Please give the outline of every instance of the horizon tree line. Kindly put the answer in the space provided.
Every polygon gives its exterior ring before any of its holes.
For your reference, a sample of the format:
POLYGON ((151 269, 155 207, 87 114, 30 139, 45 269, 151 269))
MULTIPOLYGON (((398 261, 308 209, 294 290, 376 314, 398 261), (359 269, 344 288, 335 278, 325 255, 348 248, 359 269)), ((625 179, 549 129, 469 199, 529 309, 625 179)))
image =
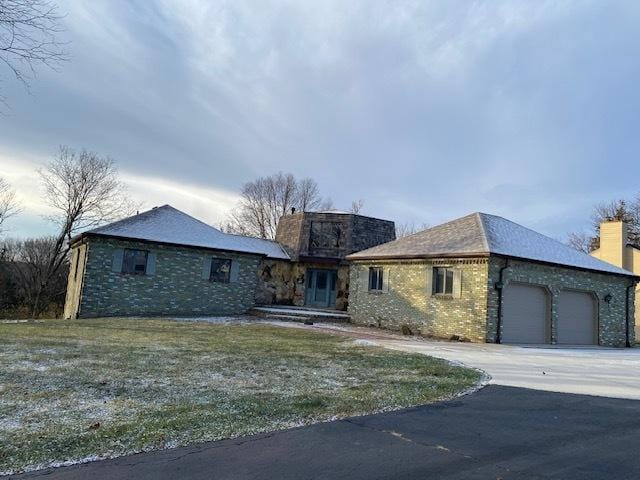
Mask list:
MULTIPOLYGON (((72 237, 82 231, 132 214, 140 207, 131 200, 125 185, 120 179, 115 161, 111 158, 85 149, 77 150, 62 145, 54 157, 37 171, 43 191, 43 198, 52 211, 46 218, 56 226, 57 234, 33 238, 20 239, 0 238, 0 315, 14 308, 34 319, 48 311, 58 315, 61 311, 66 291, 66 273, 72 237)), ((278 220, 293 209, 297 211, 334 210, 333 201, 328 197, 323 197, 316 181, 308 177, 299 179, 290 173, 279 172, 244 183, 241 189, 239 202, 221 226, 223 231, 269 239, 275 238, 278 220)), ((591 226, 588 231, 568 233, 566 244, 588 254, 599 246, 599 224, 605 220, 622 220, 628 223, 628 242, 640 245, 640 194, 632 199, 620 199, 595 205, 591 214, 591 226)), ((6 230, 6 222, 22 212, 17 195, 6 179, 0 177, 0 237, 6 230)), ((409 222, 396 224, 396 236, 400 238, 428 228, 426 223, 418 225, 409 222)), ((354 200, 349 211, 353 213, 363 213, 364 200, 354 200)))

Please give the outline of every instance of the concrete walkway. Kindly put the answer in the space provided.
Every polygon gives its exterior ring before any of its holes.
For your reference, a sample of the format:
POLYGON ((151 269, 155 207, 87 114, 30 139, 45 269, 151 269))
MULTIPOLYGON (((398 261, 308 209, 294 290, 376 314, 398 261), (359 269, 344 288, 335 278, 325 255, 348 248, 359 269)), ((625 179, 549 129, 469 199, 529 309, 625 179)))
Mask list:
POLYGON ((281 326, 297 328, 311 328, 364 340, 388 349, 419 353, 457 362, 483 370, 491 376, 490 384, 518 387, 556 392, 594 395, 617 398, 640 399, 640 348, 622 349, 599 347, 584 348, 495 345, 436 341, 414 337, 404 337, 379 329, 340 325, 320 324, 309 326, 285 322, 273 323, 281 326))

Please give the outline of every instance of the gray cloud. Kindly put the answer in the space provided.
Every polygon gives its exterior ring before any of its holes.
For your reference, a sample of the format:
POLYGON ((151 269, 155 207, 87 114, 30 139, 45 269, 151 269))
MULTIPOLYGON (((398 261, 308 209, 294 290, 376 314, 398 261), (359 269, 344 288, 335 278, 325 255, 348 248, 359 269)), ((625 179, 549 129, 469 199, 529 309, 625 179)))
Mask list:
POLYGON ((43 72, 29 97, 17 85, 2 82, 13 111, 0 119, 0 155, 32 162, 51 154, 60 143, 87 147, 115 157, 127 175, 150 178, 136 193, 143 199, 156 178, 154 198, 178 199, 160 180, 201 192, 184 205, 213 222, 221 220, 229 197, 246 179, 280 170, 316 177, 324 193, 344 207, 357 198, 364 198, 367 213, 404 221, 436 223, 477 209, 500 214, 554 236, 587 226, 591 204, 637 191, 640 99, 635 84, 640 72, 638 2, 406 2, 279 2, 273 1, 107 2, 63 2, 72 57, 61 73, 43 72))

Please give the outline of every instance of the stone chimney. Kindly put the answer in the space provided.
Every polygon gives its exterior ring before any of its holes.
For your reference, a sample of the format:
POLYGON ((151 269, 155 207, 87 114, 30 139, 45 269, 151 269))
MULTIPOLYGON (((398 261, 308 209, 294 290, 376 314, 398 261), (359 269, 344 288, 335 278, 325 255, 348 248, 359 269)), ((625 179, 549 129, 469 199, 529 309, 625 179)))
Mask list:
POLYGON ((602 260, 625 269, 626 259, 625 255, 627 242, 627 225, 625 222, 616 220, 617 221, 606 221, 600 224, 600 247, 598 257, 602 260))

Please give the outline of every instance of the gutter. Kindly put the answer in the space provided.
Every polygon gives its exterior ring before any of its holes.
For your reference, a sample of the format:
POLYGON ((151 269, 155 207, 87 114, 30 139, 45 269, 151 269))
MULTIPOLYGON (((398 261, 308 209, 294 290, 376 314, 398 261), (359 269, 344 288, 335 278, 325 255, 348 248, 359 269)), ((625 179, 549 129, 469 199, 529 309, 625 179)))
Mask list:
POLYGON ((495 289, 498 290, 498 303, 497 310, 496 333, 496 343, 499 344, 501 343, 501 335, 502 313, 502 303, 504 286, 503 279, 504 272, 509 266, 509 258, 506 258, 505 265, 500 269, 499 274, 499 280, 495 285, 495 289))
POLYGON ((411 260, 420 260, 446 258, 487 258, 491 256, 491 254, 487 252, 466 252, 464 253, 447 253, 425 254, 404 254, 382 255, 367 255, 369 256, 355 254, 347 255, 345 259, 352 262, 376 261, 411 260))
POLYGON ((634 284, 630 284, 626 289, 626 305, 625 334, 625 345, 628 349, 632 346, 630 340, 630 307, 629 309, 630 292, 632 288, 636 288, 634 284))
POLYGON ((72 239, 70 245, 74 246, 79 242, 87 238, 102 238, 126 241, 139 242, 147 244, 152 244, 181 247, 191 249, 207 250, 217 252, 240 254, 256 256, 276 260, 291 261, 291 257, 287 258, 272 257, 265 253, 212 247, 194 245, 170 242, 137 238, 124 236, 110 235, 91 232, 85 232, 73 238, 72 239))
POLYGON ((409 255, 354 256, 348 255, 345 259, 352 262, 375 262, 394 261, 406 259, 407 260, 420 260, 458 258, 488 258, 493 257, 497 258, 512 259, 518 261, 574 270, 584 272, 588 272, 605 275, 612 275, 626 277, 632 277, 640 281, 640 275, 630 272, 615 272, 571 265, 562 264, 546 261, 508 255, 498 253, 476 252, 469 253, 433 254, 409 255))

